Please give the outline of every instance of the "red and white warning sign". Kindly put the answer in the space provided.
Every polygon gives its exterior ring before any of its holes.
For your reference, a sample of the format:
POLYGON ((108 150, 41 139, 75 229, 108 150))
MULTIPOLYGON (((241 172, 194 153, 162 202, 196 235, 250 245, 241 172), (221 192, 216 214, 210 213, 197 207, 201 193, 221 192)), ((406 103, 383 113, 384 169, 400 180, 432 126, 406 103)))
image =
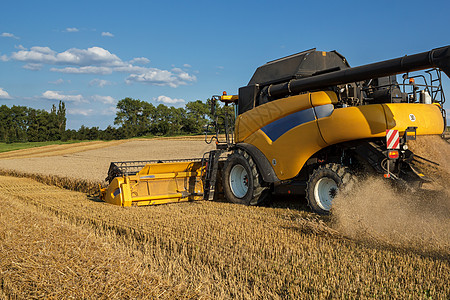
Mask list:
POLYGON ((400 148, 400 144, 399 131, 397 130, 386 130, 386 137, 387 145, 387 149, 398 149, 400 148))

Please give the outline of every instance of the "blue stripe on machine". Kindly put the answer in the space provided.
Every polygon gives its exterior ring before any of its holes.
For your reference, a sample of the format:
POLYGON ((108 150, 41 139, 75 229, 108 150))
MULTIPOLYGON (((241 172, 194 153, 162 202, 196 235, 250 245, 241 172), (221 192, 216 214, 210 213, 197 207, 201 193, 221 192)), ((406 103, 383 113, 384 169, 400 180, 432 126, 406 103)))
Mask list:
POLYGON ((312 107, 311 108, 296 112, 266 125, 260 129, 273 141, 277 140, 279 137, 291 129, 299 125, 315 120, 315 115, 312 107))

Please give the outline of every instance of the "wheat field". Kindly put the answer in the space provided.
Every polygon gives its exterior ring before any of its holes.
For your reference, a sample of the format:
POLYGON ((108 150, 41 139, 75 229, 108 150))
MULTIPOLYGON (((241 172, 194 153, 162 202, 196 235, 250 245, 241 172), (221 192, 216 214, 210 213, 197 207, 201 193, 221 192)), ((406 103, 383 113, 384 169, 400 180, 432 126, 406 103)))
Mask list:
POLYGON ((85 144, 79 146, 76 143, 74 148, 69 147, 72 145, 61 145, 47 146, 51 150, 37 148, 33 151, 20 150, 3 153, 4 157, 0 156, 0 169, 9 170, 32 174, 51 175, 86 180, 103 181, 106 177, 110 162, 116 161, 164 159, 201 158, 204 153, 214 148, 214 145, 207 145, 204 141, 199 138, 195 139, 191 138, 187 139, 176 138, 176 139, 132 140, 126 142, 122 141, 104 142, 93 142, 93 145, 85 144))
MULTIPOLYGON (((164 159, 178 150, 176 158, 201 156, 206 145, 194 141, 158 140, 154 141, 136 141, 53 157, 11 158, 1 160, 0 192, 0 298, 65 298, 129 299, 133 298, 188 299, 302 299, 378 298, 445 299, 450 298, 450 252, 448 192, 442 185, 434 191, 433 198, 441 206, 429 208, 430 201, 420 202, 426 195, 391 194, 387 186, 362 184, 357 195, 339 200, 336 212, 331 218, 318 217, 305 207, 304 199, 280 199, 268 207, 247 207, 220 202, 201 201, 159 206, 123 208, 101 202, 91 193, 106 174, 107 166, 97 174, 93 170, 102 167, 109 158, 164 159), (381 186, 395 201, 405 198, 419 201, 422 206, 409 209, 375 201, 365 202, 381 186), (416 220, 420 226, 412 227, 406 220, 416 220), (358 205, 368 207, 370 214, 365 213, 358 205), (52 173, 63 168, 68 173, 52 173), (67 168, 65 163, 69 158, 73 161, 67 168), (388 212, 393 208, 397 210, 397 215, 388 212), (426 214, 419 213, 427 207, 426 214)), ((445 165, 435 168, 436 174, 446 174, 445 165)))

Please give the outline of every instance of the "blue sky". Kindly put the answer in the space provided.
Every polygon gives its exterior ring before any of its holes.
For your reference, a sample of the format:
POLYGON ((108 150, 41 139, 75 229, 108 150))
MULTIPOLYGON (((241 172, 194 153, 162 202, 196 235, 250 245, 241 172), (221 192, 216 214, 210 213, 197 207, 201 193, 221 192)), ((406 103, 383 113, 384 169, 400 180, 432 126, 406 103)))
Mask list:
MULTIPOLYGON (((48 110, 61 99, 67 104, 67 128, 77 129, 82 125, 104 128, 113 124, 116 102, 126 97, 148 101, 156 105, 162 103, 179 107, 190 101, 205 100, 212 95, 226 91, 230 94, 237 93, 238 88, 247 84, 256 68, 268 61, 315 47, 323 51, 337 50, 347 58, 351 67, 429 50, 450 44, 449 1, 203 1, 83 1, 17 1, 2 1, 0 13, 0 105, 21 105, 48 110)), ((446 78, 443 83, 450 99, 450 81, 446 78)), ((448 102, 445 107, 450 110, 448 102)))

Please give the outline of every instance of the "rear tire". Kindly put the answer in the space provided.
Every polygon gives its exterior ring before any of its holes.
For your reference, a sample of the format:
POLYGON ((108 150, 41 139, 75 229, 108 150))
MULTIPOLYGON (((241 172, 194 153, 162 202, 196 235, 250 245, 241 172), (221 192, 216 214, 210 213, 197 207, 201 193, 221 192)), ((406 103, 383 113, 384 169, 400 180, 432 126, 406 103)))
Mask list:
POLYGON ((266 203, 270 197, 270 191, 268 186, 262 179, 255 163, 249 154, 240 149, 228 156, 228 157, 223 170, 223 188, 226 199, 233 203, 247 205, 260 205, 266 203))
POLYGON ((350 187, 350 183, 352 179, 352 175, 347 167, 334 163, 330 163, 325 165, 320 166, 312 172, 308 180, 306 188, 306 198, 310 207, 315 213, 323 215, 329 215, 332 207, 332 203, 336 196, 346 188, 350 187))

